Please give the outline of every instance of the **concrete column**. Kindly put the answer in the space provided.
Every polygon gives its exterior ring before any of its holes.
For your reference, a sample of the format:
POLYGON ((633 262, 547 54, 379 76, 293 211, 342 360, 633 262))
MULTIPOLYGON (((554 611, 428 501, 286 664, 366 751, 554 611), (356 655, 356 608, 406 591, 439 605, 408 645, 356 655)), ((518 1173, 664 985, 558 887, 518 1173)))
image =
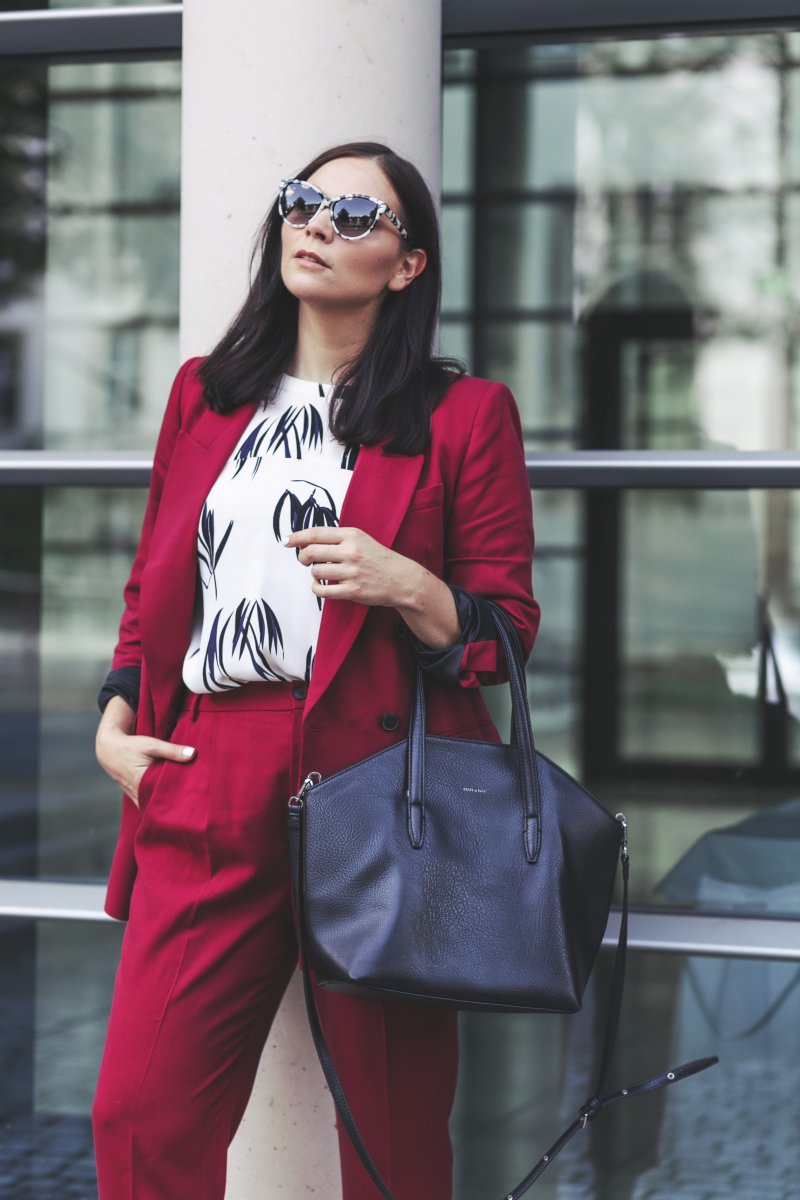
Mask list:
POLYGON ((181 358, 210 350, 243 300, 248 281, 247 265, 255 231, 276 193, 278 181, 328 146, 351 140, 381 140, 415 162, 437 196, 440 182, 441 88, 441 8, 439 0, 305 0, 301 5, 274 0, 186 0, 183 19, 181 266, 181 358))
MULTIPOLYGON (((362 139, 384 141, 419 166, 436 195, 440 186, 441 16, 439 0, 304 0, 303 5, 260 0, 186 0, 183 21, 182 193, 181 216, 181 359, 210 351, 242 302, 248 282, 248 263, 255 232, 274 196, 279 179, 331 144, 362 139)), ((227 1200, 305 1200, 313 1194, 332 1200, 341 1195, 332 1107, 306 1027, 298 978, 290 987, 264 1053, 255 1092, 231 1153, 227 1200)))

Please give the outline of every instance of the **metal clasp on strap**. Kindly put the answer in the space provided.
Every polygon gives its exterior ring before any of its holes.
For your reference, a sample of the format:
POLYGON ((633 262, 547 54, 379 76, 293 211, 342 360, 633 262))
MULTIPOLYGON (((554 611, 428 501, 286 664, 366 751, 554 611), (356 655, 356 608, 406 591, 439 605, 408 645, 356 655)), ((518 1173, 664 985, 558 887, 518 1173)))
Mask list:
POLYGON ((621 825, 622 831, 622 838, 621 857, 623 861, 629 861, 628 844, 628 824, 624 813, 618 812, 615 816, 615 820, 621 825))
POLYGON ((289 804, 289 808, 302 809, 304 806, 304 801, 307 794, 313 786, 315 786, 320 782, 322 777, 319 772, 313 771, 308 774, 301 787, 298 794, 290 797, 289 804))
POLYGON ((596 1095, 584 1104, 579 1111, 578 1115, 581 1122, 581 1128, 585 1129, 588 1121, 595 1119, 599 1114, 602 1108, 602 1103, 596 1095))

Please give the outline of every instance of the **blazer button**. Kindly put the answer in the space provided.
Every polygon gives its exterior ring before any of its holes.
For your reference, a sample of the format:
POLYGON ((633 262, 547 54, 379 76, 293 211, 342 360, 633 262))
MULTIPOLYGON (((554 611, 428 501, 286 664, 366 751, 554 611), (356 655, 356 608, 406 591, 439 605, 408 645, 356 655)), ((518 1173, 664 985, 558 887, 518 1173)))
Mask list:
POLYGON ((395 621, 395 633, 398 638, 404 638, 407 632, 407 628, 406 624, 402 618, 398 617, 395 621))
POLYGON ((306 686, 302 684, 292 687, 292 695, 297 700, 302 700, 306 699, 308 690, 306 686))
POLYGON ((382 715, 381 720, 381 727, 388 732, 393 732, 400 726, 400 719, 398 715, 390 712, 382 715))

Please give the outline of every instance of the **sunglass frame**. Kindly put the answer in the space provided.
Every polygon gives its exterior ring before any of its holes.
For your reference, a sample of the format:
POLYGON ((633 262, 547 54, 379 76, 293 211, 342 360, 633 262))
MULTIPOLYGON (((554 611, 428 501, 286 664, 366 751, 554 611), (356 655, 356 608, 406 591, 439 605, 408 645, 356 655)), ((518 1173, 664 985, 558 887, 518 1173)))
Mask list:
POLYGON ((305 228, 317 213, 326 208, 330 210, 332 228, 344 240, 354 241, 364 239, 376 228, 381 214, 386 217, 405 241, 410 242, 407 230, 394 212, 385 202, 365 193, 350 193, 331 198, 325 195, 317 186, 298 178, 280 181, 278 193, 278 210, 282 220, 292 228, 305 228), (366 199, 376 206, 376 217, 371 226, 362 233, 355 235, 344 234, 337 226, 333 206, 340 202, 354 199, 366 199), (293 183, 310 189, 321 197, 320 205, 303 224, 298 225, 289 220, 284 205, 286 191, 293 183))

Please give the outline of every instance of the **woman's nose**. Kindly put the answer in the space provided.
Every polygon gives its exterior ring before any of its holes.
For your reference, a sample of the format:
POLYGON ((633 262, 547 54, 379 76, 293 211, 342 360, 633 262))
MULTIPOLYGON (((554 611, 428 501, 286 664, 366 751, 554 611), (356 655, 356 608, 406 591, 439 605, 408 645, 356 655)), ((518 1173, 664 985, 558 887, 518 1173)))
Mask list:
POLYGON ((327 241, 332 239, 334 231, 333 230, 329 208, 321 206, 305 225, 306 232, 317 238, 322 238, 327 241))

